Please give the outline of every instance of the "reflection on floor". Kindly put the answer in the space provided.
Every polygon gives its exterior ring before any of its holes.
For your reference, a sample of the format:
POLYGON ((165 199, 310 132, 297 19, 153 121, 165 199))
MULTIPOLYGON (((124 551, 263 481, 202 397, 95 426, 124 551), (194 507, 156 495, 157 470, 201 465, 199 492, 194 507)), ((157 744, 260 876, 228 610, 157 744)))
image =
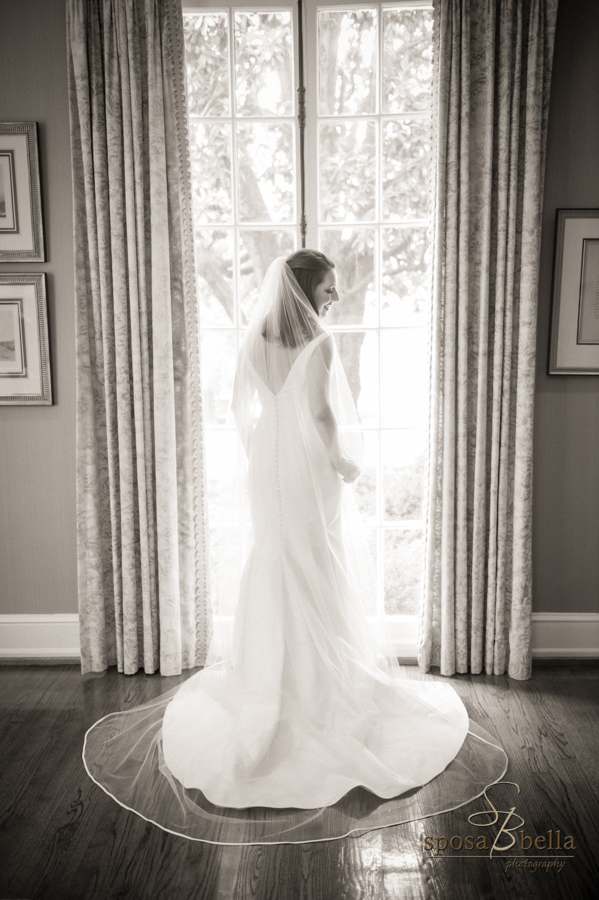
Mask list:
MULTIPOLYGON (((516 682, 504 676, 455 676, 450 680, 463 699, 472 719, 500 739, 510 759, 505 784, 490 789, 489 797, 497 810, 516 810, 491 855, 491 848, 508 813, 498 813, 498 823, 488 827, 490 805, 482 798, 451 813, 370 832, 358 837, 309 844, 233 847, 191 842, 165 833, 118 806, 88 779, 81 761, 82 740, 87 727, 109 712, 139 704, 168 690, 187 677, 121 676, 114 669, 101 676, 82 677, 76 666, 0 666, 1 759, 0 897, 42 900, 211 900, 216 897, 228 900, 356 900, 360 898, 426 900, 540 898, 585 900, 596 897, 599 869, 596 858, 599 809, 596 756, 599 734, 599 667, 595 665, 536 665, 531 682, 516 682), (507 828, 514 828, 514 847, 500 851, 511 842, 507 828), (472 819, 472 813, 485 810, 488 815, 472 819)), ((440 676, 422 674, 414 667, 402 667, 402 677, 424 679, 440 676)))

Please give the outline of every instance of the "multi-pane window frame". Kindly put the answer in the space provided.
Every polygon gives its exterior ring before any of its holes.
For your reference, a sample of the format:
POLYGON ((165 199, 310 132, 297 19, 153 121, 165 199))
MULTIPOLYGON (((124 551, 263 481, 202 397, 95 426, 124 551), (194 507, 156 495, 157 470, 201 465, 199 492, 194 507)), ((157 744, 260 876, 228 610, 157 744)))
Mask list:
MULTIPOLYGON (((361 332, 376 338, 378 367, 378 408, 375 422, 362 422, 362 428, 367 441, 371 435, 377 448, 376 471, 376 514, 364 519, 367 529, 376 535, 376 562, 377 577, 376 618, 384 620, 391 625, 395 643, 409 653, 416 635, 417 611, 389 613, 386 609, 385 537, 407 531, 421 533, 421 547, 424 540, 423 495, 420 514, 417 518, 391 519, 385 515, 383 446, 386 436, 407 430, 421 432, 423 458, 429 397, 425 397, 425 409, 418 425, 387 425, 383 408, 384 386, 381 345, 389 333, 409 329, 417 330, 420 338, 423 379, 427 363, 427 319, 417 326, 388 325, 382 321, 383 275, 381 239, 385 228, 421 228, 430 236, 430 208, 425 216, 396 219, 383 217, 382 152, 383 129, 386 123, 420 119, 430 136, 430 108, 420 111, 382 112, 383 29, 382 18, 384 10, 391 9, 432 11, 432 0, 397 0, 393 2, 346 3, 341 0, 304 0, 306 17, 305 36, 306 71, 306 157, 308 164, 306 207, 307 231, 307 245, 326 250, 325 232, 344 229, 375 233, 375 267, 376 320, 354 324, 327 322, 327 326, 339 337, 344 333, 361 332), (378 20, 376 103, 374 111, 356 115, 321 114, 318 48, 318 12, 362 10, 377 10, 378 20), (373 218, 367 221, 325 220, 321 206, 319 128, 330 123, 363 121, 376 121, 375 209, 373 218)), ((343 290, 341 296, 340 311, 343 303, 343 290)), ((344 273, 339 272, 342 283, 344 273)))
MULTIPOLYGON (((301 246, 299 219, 298 181, 300 144, 299 136, 297 88, 299 77, 297 46, 298 23, 296 3, 289 3, 249 0, 238 0, 234 3, 226 2, 207 3, 203 0, 183 0, 183 16, 198 14, 228 15, 228 52, 229 114, 216 117, 196 115, 189 109, 190 142, 194 142, 194 130, 196 123, 231 125, 231 188, 232 206, 230 218, 220 221, 198 222, 197 211, 194 207, 194 234, 198 253, 198 235, 202 232, 221 232, 232 237, 232 282, 233 316, 230 322, 216 323, 203 314, 200 296, 205 287, 199 277, 198 290, 201 351, 210 351, 211 358, 218 355, 219 342, 224 351, 222 355, 228 386, 232 389, 234 360, 225 357, 238 355, 246 323, 242 311, 243 289, 240 263, 242 234, 249 232, 287 232, 291 243, 284 249, 289 253, 301 246), (236 12, 274 13, 289 12, 291 19, 292 49, 292 71, 291 108, 288 115, 238 115, 235 92, 235 56, 234 17, 236 12), (240 214, 237 124, 260 123, 288 123, 293 129, 294 194, 293 215, 288 221, 274 222, 243 220, 240 214), (234 354, 227 354, 230 339, 233 344, 234 354)), ((231 533, 236 547, 240 524, 237 516, 240 509, 244 509, 243 488, 238 479, 232 477, 232 494, 227 500, 215 495, 210 463, 222 453, 235 466, 234 449, 237 445, 232 417, 222 409, 212 410, 204 392, 205 421, 204 428, 207 456, 209 518, 214 587, 220 593, 219 583, 222 577, 229 577, 222 556, 227 559, 224 534, 231 533), (220 548, 217 552, 217 534, 221 535, 220 548)), ((240 559, 235 556, 230 559, 231 571, 240 574, 240 559)), ((247 529, 243 529, 243 557, 249 546, 247 529)), ((203 364, 201 375, 204 382, 211 376, 203 364)), ((194 152, 192 146, 192 178, 194 152)))
MULTIPOLYGON (((376 517, 365 521, 367 528, 376 533, 377 592, 376 603, 376 618, 393 619, 404 642, 414 638, 416 617, 413 613, 388 616, 385 609, 384 535, 407 530, 422 531, 422 518, 391 521, 384 517, 382 446, 385 434, 402 430, 384 424, 381 408, 383 393, 380 346, 386 332, 398 329, 381 324, 380 311, 382 292, 381 236, 384 227, 398 228, 419 226, 428 229, 429 218, 386 221, 382 217, 381 150, 382 130, 385 122, 417 117, 430 118, 430 111, 415 113, 381 113, 382 53, 382 10, 395 8, 410 9, 431 8, 431 0, 399 0, 395 2, 350 4, 331 0, 323 4, 314 0, 303 0, 303 18, 306 95, 305 144, 306 171, 306 246, 320 247, 325 230, 344 227, 343 221, 324 222, 321 217, 318 198, 318 131, 320 122, 350 120, 376 120, 377 137, 375 211, 374 218, 366 222, 345 223, 349 228, 375 230, 377 261, 375 265, 377 308, 377 321, 366 324, 327 324, 337 336, 343 333, 360 332, 375 334, 378 347, 378 411, 376 423, 364 423, 364 436, 375 435, 378 448, 376 467, 376 517), (317 14, 319 10, 352 10, 374 9, 378 11, 377 98, 375 112, 359 116, 319 116, 318 103, 317 14)), ((293 107, 286 119, 294 122, 296 189, 294 232, 296 249, 302 242, 300 223, 298 98, 299 70, 297 3, 258 3, 253 0, 239 0, 235 3, 204 3, 200 0, 183 0, 183 13, 223 13, 226 9, 229 20, 229 48, 230 116, 217 118, 219 122, 232 121, 233 142, 235 136, 235 121, 281 121, 281 117, 236 116, 234 91, 233 16, 235 11, 270 12, 285 10, 291 13, 293 40, 293 107)), ((203 338, 233 332, 236 353, 243 335, 244 323, 241 316, 241 291, 239 265, 240 232, 246 230, 264 230, 265 223, 240 222, 238 206, 237 173, 233 166, 233 222, 209 223, 203 227, 215 230, 231 230, 235 236, 233 262, 234 322, 221 325, 207 324, 200 319, 203 338)), ((230 432, 231 420, 218 424, 207 422, 207 434, 230 432)), ((191 113, 190 123, 192 130, 195 116, 191 113)), ((236 147, 233 143, 233 152, 236 159, 236 147)))
MULTIPOLYGON (((207 3, 203 0, 182 0, 183 14, 228 14, 229 27, 228 40, 229 64, 229 98, 230 108, 228 116, 206 117, 189 113, 190 135, 192 141, 194 124, 199 121, 209 124, 231 124, 231 143, 232 215, 231 220, 205 222, 198 226, 203 229, 229 231, 234 234, 233 249, 232 281, 234 308, 234 319, 230 325, 201 324, 202 331, 236 329, 236 349, 238 349, 245 324, 241 312, 242 287, 240 283, 239 255, 240 251, 240 231, 282 231, 293 232, 294 249, 300 246, 299 209, 298 191, 295 191, 293 216, 282 222, 241 220, 239 205, 239 182, 237 134, 236 124, 263 123, 287 123, 293 128, 293 145, 294 174, 296 181, 299 170, 299 136, 297 102, 298 67, 297 52, 297 4, 249 0, 238 0, 234 3, 220 2, 207 3), (235 93, 235 64, 233 18, 236 11, 243 12, 290 12, 293 54, 292 79, 292 106, 289 115, 243 115, 237 111, 235 93)), ((194 228, 196 223, 194 214, 194 228)))

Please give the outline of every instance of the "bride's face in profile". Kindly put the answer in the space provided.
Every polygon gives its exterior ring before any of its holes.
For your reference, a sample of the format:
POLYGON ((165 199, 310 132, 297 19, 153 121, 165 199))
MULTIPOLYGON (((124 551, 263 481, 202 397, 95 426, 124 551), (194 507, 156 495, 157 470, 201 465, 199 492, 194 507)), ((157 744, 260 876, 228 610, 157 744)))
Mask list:
POLYGON ((318 285, 314 291, 314 300, 317 312, 320 317, 325 317, 333 303, 340 301, 337 291, 337 275, 335 269, 329 269, 323 280, 318 285))

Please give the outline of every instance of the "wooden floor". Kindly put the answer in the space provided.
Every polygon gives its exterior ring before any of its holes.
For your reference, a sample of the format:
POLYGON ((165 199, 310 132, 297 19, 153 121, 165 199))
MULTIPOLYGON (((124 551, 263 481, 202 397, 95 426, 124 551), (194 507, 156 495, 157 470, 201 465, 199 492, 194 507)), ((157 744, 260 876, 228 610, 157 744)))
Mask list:
MULTIPOLYGON (((599 715, 599 667, 592 665, 538 665, 530 682, 515 682, 504 676, 456 676, 450 679, 474 720, 500 739, 510 759, 506 780, 519 784, 520 790, 505 784, 488 792, 499 809, 515 808, 526 824, 516 831, 518 859, 508 859, 509 850, 490 857, 488 851, 448 850, 434 855, 445 839, 487 836, 490 846, 500 828, 482 828, 467 822, 471 812, 489 808, 480 798, 463 808, 419 822, 375 831, 360 837, 314 844, 242 847, 221 847, 192 842, 166 833, 120 807, 88 779, 80 759, 84 731, 106 713, 136 705, 171 688, 184 679, 118 675, 113 669, 102 676, 82 677, 77 666, 0 666, 0 900, 243 900, 254 897, 263 900, 404 900, 536 900, 540 898, 583 900, 599 899, 599 715), (520 830, 533 839, 560 831, 562 844, 571 835, 575 849, 519 851, 520 830)), ((419 673, 415 667, 401 667, 404 678, 440 678, 419 673)))

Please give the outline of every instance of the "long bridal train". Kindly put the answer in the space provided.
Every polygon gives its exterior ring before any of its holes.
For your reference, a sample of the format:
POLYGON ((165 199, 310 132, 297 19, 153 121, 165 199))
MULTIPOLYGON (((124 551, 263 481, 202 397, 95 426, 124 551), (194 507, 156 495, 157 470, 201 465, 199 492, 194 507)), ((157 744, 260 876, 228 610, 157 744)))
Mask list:
MULTIPOLYGON (((490 734, 471 721, 463 743, 456 755, 442 772, 427 783, 390 799, 382 799, 363 787, 352 788, 337 802, 314 809, 253 807, 242 809, 216 807, 199 789, 185 788, 172 774, 164 761, 162 729, 165 708, 181 688, 175 688, 155 700, 134 709, 111 714, 98 722, 87 732, 84 750, 84 762, 89 775, 100 787, 121 805, 165 830, 190 840, 219 844, 301 843, 334 839, 412 821, 459 808, 482 794, 484 787, 501 779, 507 768, 507 755, 490 734)), ((438 684, 434 682, 417 682, 410 679, 408 684, 438 684)))
POLYGON ((231 656, 207 666, 171 692, 139 708, 112 714, 94 725, 85 738, 84 759, 89 775, 121 804, 163 828, 190 839, 226 843, 298 842, 328 839, 427 816, 465 804, 504 775, 508 759, 496 740, 471 721, 458 693, 447 682, 398 678, 397 664, 382 657, 367 620, 373 592, 372 568, 353 490, 340 475, 360 462, 361 439, 355 406, 333 341, 283 259, 272 264, 239 357, 232 408, 248 458, 248 488, 254 542, 240 584, 231 656))

